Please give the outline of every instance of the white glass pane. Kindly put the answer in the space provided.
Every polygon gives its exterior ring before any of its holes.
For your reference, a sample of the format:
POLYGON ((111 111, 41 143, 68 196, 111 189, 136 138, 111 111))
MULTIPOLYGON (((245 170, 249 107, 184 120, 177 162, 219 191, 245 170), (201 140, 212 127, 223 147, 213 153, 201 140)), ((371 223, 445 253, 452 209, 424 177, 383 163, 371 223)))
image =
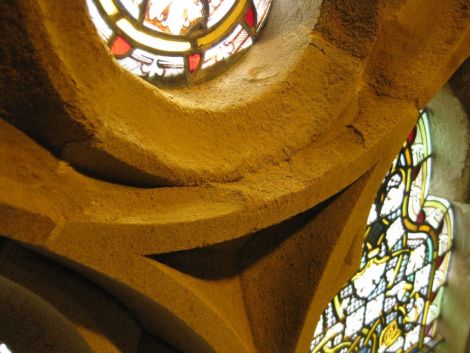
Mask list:
POLYGON ((156 55, 153 54, 140 49, 137 49, 132 52, 130 56, 123 59, 118 60, 121 65, 128 70, 140 76, 146 76, 150 78, 157 76, 161 76, 165 77, 172 76, 177 76, 184 73, 184 59, 181 57, 175 57, 156 55))
POLYGON ((401 176, 397 173, 392 176, 388 182, 387 187, 388 192, 387 193, 381 209, 381 216, 385 216, 397 210, 399 210, 403 202, 404 195, 405 189, 405 185, 402 180, 401 176))
POLYGON ((271 0, 253 0, 258 15, 257 24, 259 26, 263 23, 265 19, 270 6, 271 0))
POLYGON ((432 287, 432 291, 435 292, 445 284, 446 278, 446 267, 444 262, 443 265, 443 270, 440 269, 436 270, 434 278, 432 287))
POLYGON ((399 301, 403 302, 407 295, 409 288, 409 284, 405 281, 401 281, 391 288, 389 294, 392 296, 396 296, 399 301))
POLYGON ((220 21, 232 8, 236 1, 234 0, 209 0, 209 15, 207 24, 208 28, 212 27, 220 21))
POLYGON ((113 33, 112 29, 111 29, 102 17, 99 12, 96 6, 92 0, 87 0, 87 3, 91 19, 96 27, 98 33, 103 40, 108 41, 111 36, 113 33))
POLYGON ((419 339, 420 328, 421 327, 417 326, 406 335, 404 349, 406 350, 414 346, 418 343, 419 339))
POLYGON ((404 340, 401 336, 397 338, 397 339, 392 345, 385 350, 386 353, 395 353, 399 352, 402 348, 404 344, 404 340))
POLYGON ((422 288, 427 288, 430 278, 431 264, 429 264, 424 267, 418 271, 417 271, 415 276, 414 287, 416 291, 418 291, 422 288))
POLYGON ((405 272, 406 275, 409 275, 415 272, 423 267, 425 263, 426 257, 426 246, 425 244, 421 244, 421 245, 414 249, 411 253, 406 271, 405 272))
POLYGON ((136 19, 138 19, 140 14, 140 4, 141 6, 143 0, 120 0, 120 1, 122 4, 131 15, 133 17, 136 19))
POLYGON ((360 331, 363 325, 365 308, 363 307, 362 307, 347 317, 346 322, 345 335, 350 337, 351 336, 357 332, 360 331))
POLYGON ((252 45, 252 40, 248 33, 242 26, 238 25, 228 36, 215 46, 207 50, 204 56, 204 61, 202 67, 203 69, 213 65, 225 59, 242 50, 247 48, 252 45))
POLYGON ((318 322, 315 330, 314 335, 315 336, 319 335, 322 332, 323 328, 323 318, 321 315, 320 318, 318 322))
POLYGON ((374 204, 373 203, 369 212, 367 223, 367 225, 369 225, 377 220, 377 214, 376 205, 374 204))
POLYGON ((418 165, 425 159, 426 155, 425 151, 425 147, 423 144, 419 143, 420 144, 415 143, 411 146, 413 162, 414 165, 418 165))
POLYGON ((386 263, 382 263, 378 264, 372 262, 364 271, 360 276, 353 280, 354 286, 358 295, 363 298, 368 298, 375 289, 384 273, 386 265, 386 263))
POLYGON ((369 302, 366 307, 365 320, 365 324, 368 324, 372 322, 381 316, 385 297, 383 293, 377 297, 369 302))
POLYGON ((203 4, 201 0, 149 0, 148 6, 144 21, 144 25, 149 28, 165 33, 176 35, 182 35, 186 33, 197 23, 202 19, 203 13, 203 4))
MULTIPOLYGON (((439 256, 443 255, 443 254, 449 250, 450 250, 452 242, 452 225, 448 223, 451 221, 449 219, 446 215, 445 219, 441 233, 439 235, 439 247, 438 252, 439 256)), ((449 217, 452 217, 452 213, 449 212, 449 217)))
POLYGON ((389 249, 392 249, 397 242, 402 238, 405 233, 405 231, 403 227, 402 220, 399 216, 387 230, 386 233, 386 238, 389 249))

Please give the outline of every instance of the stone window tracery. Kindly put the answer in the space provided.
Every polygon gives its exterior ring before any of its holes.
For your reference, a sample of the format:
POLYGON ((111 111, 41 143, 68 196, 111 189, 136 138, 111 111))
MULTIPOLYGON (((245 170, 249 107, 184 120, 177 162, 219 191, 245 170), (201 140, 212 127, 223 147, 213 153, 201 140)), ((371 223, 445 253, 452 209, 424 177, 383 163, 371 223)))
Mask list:
POLYGON ((437 323, 450 259, 453 230, 453 216, 450 204, 447 200, 429 195, 432 157, 428 114, 424 109, 416 126, 409 135, 400 152, 395 159, 378 192, 369 214, 359 270, 330 302, 318 321, 310 349, 311 353, 326 352, 347 353, 351 352, 368 353, 416 352, 423 347, 435 345, 437 338, 437 323))
POLYGON ((107 44, 111 52, 122 67, 156 85, 180 85, 196 83, 218 74, 229 68, 256 40, 268 14, 272 0, 100 0, 87 0, 90 15, 99 35, 107 44))

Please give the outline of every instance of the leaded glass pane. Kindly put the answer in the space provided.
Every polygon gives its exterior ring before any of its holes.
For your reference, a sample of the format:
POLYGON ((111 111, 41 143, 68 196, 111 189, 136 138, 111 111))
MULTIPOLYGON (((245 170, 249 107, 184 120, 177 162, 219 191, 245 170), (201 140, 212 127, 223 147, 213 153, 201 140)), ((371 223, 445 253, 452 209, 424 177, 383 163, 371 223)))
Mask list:
POLYGON ((431 171, 431 144, 427 112, 423 110, 416 126, 410 134, 387 174, 371 208, 368 218, 360 269, 334 298, 323 313, 316 327, 310 350, 315 353, 345 352, 370 353, 412 353, 434 339, 451 252, 453 217, 449 202, 428 194, 431 171))
POLYGON ((125 69, 157 85, 182 85, 198 82, 223 71, 254 43, 269 11, 272 0, 87 0, 90 15, 99 35, 107 44, 112 54, 125 69))

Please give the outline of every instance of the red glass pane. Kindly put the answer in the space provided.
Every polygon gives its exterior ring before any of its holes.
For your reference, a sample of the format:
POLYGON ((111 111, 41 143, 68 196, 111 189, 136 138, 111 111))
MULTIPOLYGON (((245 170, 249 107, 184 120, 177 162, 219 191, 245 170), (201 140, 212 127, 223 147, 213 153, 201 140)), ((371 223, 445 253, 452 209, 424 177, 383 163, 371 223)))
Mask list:
POLYGON ((412 177, 412 181, 414 181, 418 175, 421 169, 421 165, 419 165, 413 168, 412 177))
POLYGON ((244 17, 245 22, 249 25, 248 26, 252 28, 255 27, 256 22, 255 19, 255 15, 254 11, 252 7, 250 7, 247 11, 244 17))
POLYGON ((418 215, 417 219, 417 223, 420 224, 424 223, 425 219, 425 213, 423 211, 422 209, 418 215))
POLYGON ((429 336, 430 333, 434 325, 434 322, 426 326, 425 331, 425 335, 428 336, 429 336))
POLYGON ((117 36, 116 38, 111 45, 110 50, 111 48, 111 53, 116 56, 120 56, 128 54, 132 48, 131 45, 120 36, 117 36))
POLYGON ((416 137, 416 132, 417 134, 416 128, 415 126, 409 134, 407 138, 407 142, 411 144, 413 143, 416 137))
POLYGON ((193 72, 197 70, 201 61, 201 55, 197 53, 196 53, 189 56, 189 68, 190 72, 193 72))
POLYGON ((444 255, 440 256, 436 259, 436 268, 439 268, 441 265, 446 255, 445 253, 444 255))

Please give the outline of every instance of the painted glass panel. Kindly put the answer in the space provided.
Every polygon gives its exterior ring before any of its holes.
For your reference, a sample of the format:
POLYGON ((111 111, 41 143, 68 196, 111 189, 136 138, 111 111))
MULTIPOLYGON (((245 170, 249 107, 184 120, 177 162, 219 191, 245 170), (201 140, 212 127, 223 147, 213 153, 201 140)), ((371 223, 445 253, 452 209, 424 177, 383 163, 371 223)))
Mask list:
POLYGON ((265 20, 269 10, 271 1, 267 0, 254 0, 254 5, 256 9, 257 14, 257 26, 261 26, 265 20))
POLYGON ((149 0, 148 6, 145 14, 144 25, 157 31, 174 35, 181 35, 188 32, 197 24, 201 22, 203 15, 203 3, 199 0, 149 0))
POLYGON ((317 323, 310 349, 310 353, 412 353, 436 340, 437 324, 451 253, 453 226, 452 210, 449 201, 429 195, 432 157, 428 115, 424 109, 416 126, 410 134, 388 172, 377 194, 368 217, 360 269, 330 302, 317 323))
POLYGON ((91 18, 99 35, 107 44, 111 53, 125 69, 157 85, 180 85, 197 83, 222 72, 238 59, 256 40, 270 8, 272 0, 86 0, 91 18))
POLYGON ((210 28, 220 22, 223 18, 230 10, 234 5, 236 1, 234 0, 209 0, 209 13, 208 17, 207 26, 210 28))
POLYGON ((224 60, 226 60, 231 56, 239 51, 249 47, 252 43, 252 40, 249 34, 243 27, 239 25, 220 43, 214 47, 207 50, 204 57, 204 62, 201 68, 206 68, 224 60))
POLYGON ((143 1, 144 0, 122 0, 122 4, 129 13, 130 15, 136 19, 138 19, 140 14, 140 7, 143 1))

